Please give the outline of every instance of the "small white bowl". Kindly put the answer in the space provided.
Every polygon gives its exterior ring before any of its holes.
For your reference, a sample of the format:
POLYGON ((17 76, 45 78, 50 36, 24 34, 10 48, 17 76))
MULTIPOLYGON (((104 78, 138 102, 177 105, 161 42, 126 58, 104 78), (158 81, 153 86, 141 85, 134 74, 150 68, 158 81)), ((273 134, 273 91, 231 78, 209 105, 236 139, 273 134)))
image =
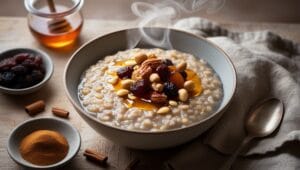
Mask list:
POLYGON ((53 63, 50 57, 44 52, 36 49, 22 48, 14 48, 0 53, 0 61, 6 58, 8 58, 20 53, 29 53, 36 54, 41 56, 43 61, 43 64, 45 71, 44 79, 40 82, 32 86, 25 88, 18 89, 5 87, 0 85, 0 92, 1 92, 14 95, 22 95, 32 93, 36 91, 45 85, 48 80, 50 79, 53 73, 54 68, 53 67, 53 63))
POLYGON ((80 134, 72 125, 65 121, 60 119, 54 118, 35 118, 37 119, 32 119, 24 122, 19 125, 13 130, 9 136, 7 145, 7 149, 8 153, 13 160, 17 163, 27 168, 44 169, 53 169, 64 165, 70 161, 78 152, 80 148, 81 142, 80 134), (51 130, 56 131, 62 134, 66 139, 68 141, 69 147, 68 153, 64 159, 54 164, 49 165, 45 166, 41 166, 33 164, 23 159, 19 151, 19 144, 23 138, 31 133, 37 130, 51 130))

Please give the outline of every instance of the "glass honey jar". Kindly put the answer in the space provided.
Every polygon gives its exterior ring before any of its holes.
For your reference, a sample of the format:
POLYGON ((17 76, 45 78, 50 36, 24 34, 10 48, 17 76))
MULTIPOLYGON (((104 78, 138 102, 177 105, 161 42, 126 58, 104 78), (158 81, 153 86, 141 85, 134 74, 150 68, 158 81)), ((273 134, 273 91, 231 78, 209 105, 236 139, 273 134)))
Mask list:
POLYGON ((64 47, 73 44, 76 40, 81 30, 83 23, 83 17, 80 11, 83 5, 84 0, 24 0, 25 6, 29 13, 27 19, 29 28, 34 37, 41 43, 47 47, 58 48, 64 47))

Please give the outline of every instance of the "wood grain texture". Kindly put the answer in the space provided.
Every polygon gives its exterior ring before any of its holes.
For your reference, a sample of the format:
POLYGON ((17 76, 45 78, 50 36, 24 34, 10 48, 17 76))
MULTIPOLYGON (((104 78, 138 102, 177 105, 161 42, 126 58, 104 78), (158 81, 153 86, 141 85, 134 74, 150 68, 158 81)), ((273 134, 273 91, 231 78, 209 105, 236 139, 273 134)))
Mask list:
MULTIPOLYGON (((26 18, 0 17, 0 52, 12 48, 21 47, 36 48, 47 52, 53 60, 54 64, 54 72, 53 76, 46 86, 37 92, 28 95, 20 96, 11 96, 0 93, 0 169, 23 169, 11 160, 6 152, 6 144, 8 135, 15 126, 24 121, 32 118, 24 110, 24 106, 39 99, 43 99, 46 103, 46 111, 34 117, 52 117, 51 107, 55 106, 64 108, 70 112, 69 121, 73 125, 79 130, 82 138, 82 145, 78 154, 70 164, 66 165, 63 169, 124 169, 133 159, 138 158, 141 160, 140 169, 162 169, 163 162, 182 148, 182 146, 176 148, 156 151, 142 151, 125 148, 117 145, 107 140, 97 133, 85 123, 72 107, 65 94, 62 77, 65 65, 73 52, 81 45, 91 39, 104 34, 114 31, 135 26, 137 22, 131 21, 115 21, 89 20, 85 21, 81 36, 79 40, 74 46, 67 49, 57 50, 50 49, 42 46, 36 41, 30 33, 27 24, 26 18), (85 148, 92 148, 108 155, 108 167, 102 168, 86 160, 83 154, 85 148)), ((235 31, 251 31, 268 29, 280 34, 286 38, 292 39, 300 43, 300 24, 256 24, 246 23, 242 24, 232 23, 222 23, 220 24, 235 31)))

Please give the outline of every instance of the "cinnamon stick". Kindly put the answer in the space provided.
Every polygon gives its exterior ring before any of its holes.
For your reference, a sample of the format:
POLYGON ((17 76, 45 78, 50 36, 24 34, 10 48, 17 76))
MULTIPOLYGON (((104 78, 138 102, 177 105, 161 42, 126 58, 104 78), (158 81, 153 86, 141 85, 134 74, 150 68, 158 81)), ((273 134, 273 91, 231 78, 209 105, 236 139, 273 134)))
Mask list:
POLYGON ((39 100, 35 102, 26 106, 25 107, 25 111, 31 116, 33 116, 43 111, 44 111, 45 107, 45 102, 43 100, 39 100))
POLYGON ((103 154, 90 149, 86 149, 84 153, 84 157, 85 155, 87 159, 96 163, 102 164, 102 165, 106 164, 108 158, 107 156, 103 154))
POLYGON ((52 107, 52 113, 56 116, 64 118, 68 118, 69 114, 69 111, 66 110, 58 107, 52 107))

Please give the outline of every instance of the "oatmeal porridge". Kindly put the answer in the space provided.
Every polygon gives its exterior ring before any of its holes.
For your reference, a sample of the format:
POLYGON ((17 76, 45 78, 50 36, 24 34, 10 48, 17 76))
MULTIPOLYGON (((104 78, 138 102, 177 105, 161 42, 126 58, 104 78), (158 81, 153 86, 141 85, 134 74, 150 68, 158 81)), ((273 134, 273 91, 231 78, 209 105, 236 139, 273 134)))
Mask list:
POLYGON ((137 48, 119 52, 111 56, 107 56, 88 68, 83 74, 78 89, 78 93, 80 101, 83 107, 87 112, 106 124, 124 129, 146 131, 160 131, 185 127, 201 120, 209 116, 218 107, 223 96, 222 84, 219 78, 212 68, 203 59, 199 59, 190 54, 184 53, 174 50, 150 49, 139 49, 137 48))

